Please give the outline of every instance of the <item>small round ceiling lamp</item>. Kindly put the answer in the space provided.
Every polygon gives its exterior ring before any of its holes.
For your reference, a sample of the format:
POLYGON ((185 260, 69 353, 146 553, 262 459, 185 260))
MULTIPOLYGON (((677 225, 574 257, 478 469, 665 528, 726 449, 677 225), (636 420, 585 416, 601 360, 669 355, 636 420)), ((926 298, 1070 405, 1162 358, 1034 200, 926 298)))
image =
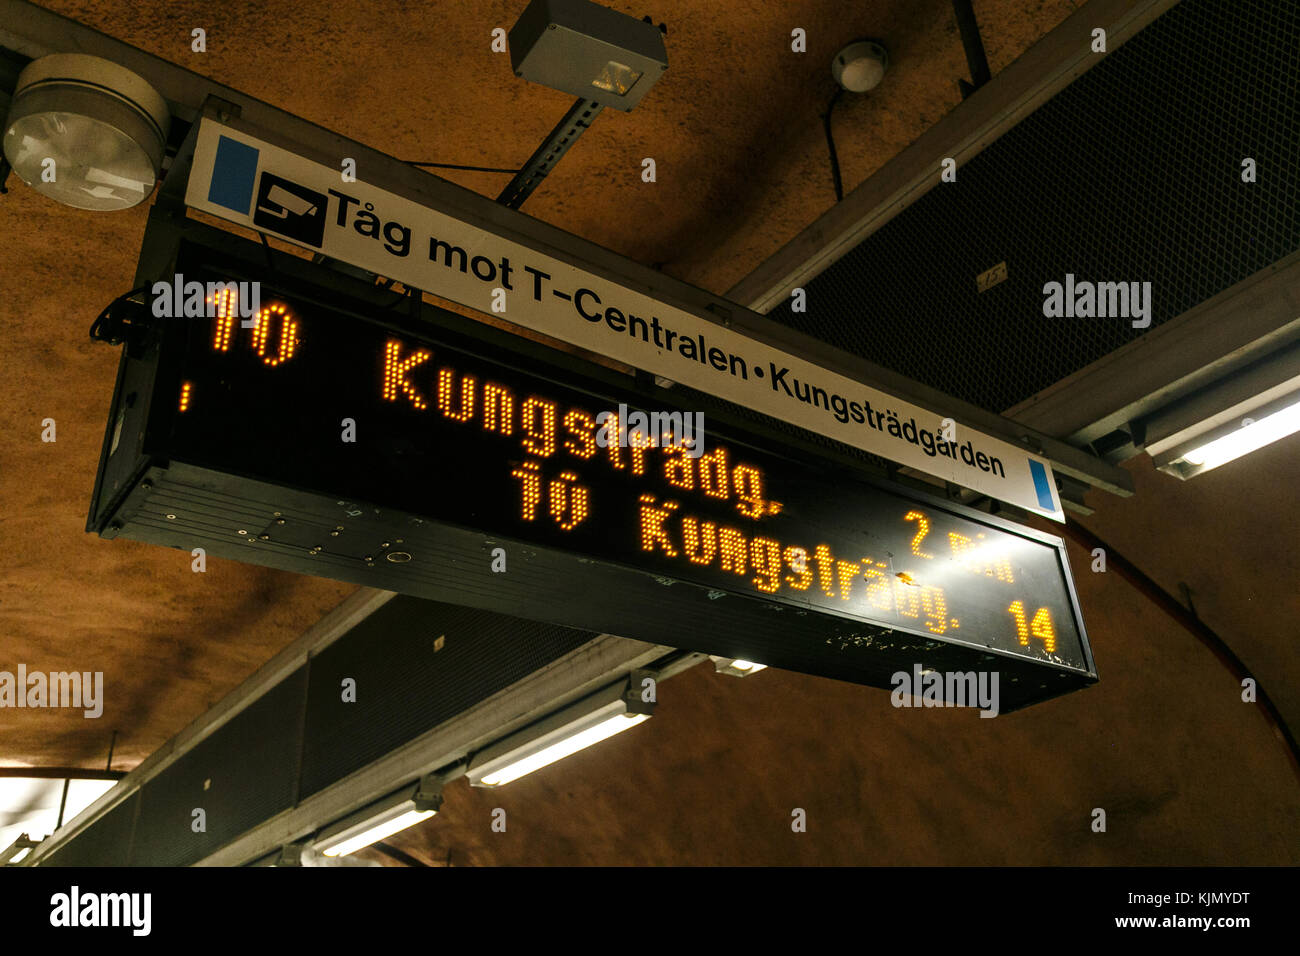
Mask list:
POLYGON ((875 88, 881 81, 889 65, 888 53, 882 44, 873 40, 860 40, 849 44, 840 50, 832 62, 832 74, 837 83, 849 92, 862 93, 875 88))

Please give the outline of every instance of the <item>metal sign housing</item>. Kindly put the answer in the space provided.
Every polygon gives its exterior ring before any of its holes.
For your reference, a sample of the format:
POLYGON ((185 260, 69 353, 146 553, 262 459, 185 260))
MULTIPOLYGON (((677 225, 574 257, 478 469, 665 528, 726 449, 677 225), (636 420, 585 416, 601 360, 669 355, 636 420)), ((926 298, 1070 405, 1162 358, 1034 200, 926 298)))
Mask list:
POLYGON ((189 206, 256 230, 275 235, 337 259, 511 321, 569 343, 1059 521, 1064 518, 1049 460, 963 424, 941 409, 924 408, 684 309, 363 181, 343 182, 340 171, 208 118, 201 120, 185 201, 189 206))
POLYGON ((706 429, 698 454, 638 440, 633 413, 653 407, 625 386, 553 367, 549 348, 521 354, 502 332, 494 344, 456 330, 458 317, 438 312, 436 326, 365 303, 373 288, 355 282, 355 299, 214 251, 188 249, 175 267, 189 281, 260 281, 263 295, 257 326, 245 329, 236 314, 161 320, 150 348, 124 360, 88 528, 109 537, 121 536, 429 597, 880 686, 901 670, 1000 671, 1004 711, 1082 686, 1096 679, 1061 540, 897 486, 871 482, 816 460, 797 461, 743 431, 706 429), (598 426, 615 422, 602 443, 598 426))

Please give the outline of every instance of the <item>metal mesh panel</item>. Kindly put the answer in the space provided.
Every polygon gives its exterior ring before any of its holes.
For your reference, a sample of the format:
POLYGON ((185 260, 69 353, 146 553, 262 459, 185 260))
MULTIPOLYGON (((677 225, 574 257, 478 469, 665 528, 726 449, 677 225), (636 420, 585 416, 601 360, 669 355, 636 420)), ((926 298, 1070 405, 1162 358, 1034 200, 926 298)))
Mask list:
POLYGON ((994 412, 1005 410, 1143 334, 1126 318, 1045 318, 1043 284, 1065 280, 1152 282, 1152 329, 1300 248, 1300 3, 1275 0, 1183 0, 958 170, 956 183, 940 183, 807 285, 807 313, 791 313, 789 300, 771 312, 772 318, 994 412), (1009 279, 979 294, 975 276, 1005 261, 1009 279), (1242 182, 1244 158, 1257 161, 1257 183, 1242 182))
POLYGON ((124 866, 128 863, 132 833, 140 792, 136 791, 68 842, 50 854, 40 865, 46 867, 124 866))
POLYGON ((308 671, 302 666, 253 702, 142 787, 142 804, 130 860, 133 866, 175 866, 193 863, 255 825, 292 806, 300 738, 299 729, 308 671), (193 809, 205 810, 206 832, 193 832, 193 809))
POLYGON ((398 595, 359 624, 349 634, 312 659, 300 800, 305 798, 597 637, 593 632, 533 622, 501 614, 398 595), (356 680, 356 702, 342 701, 342 681, 347 677, 356 680))

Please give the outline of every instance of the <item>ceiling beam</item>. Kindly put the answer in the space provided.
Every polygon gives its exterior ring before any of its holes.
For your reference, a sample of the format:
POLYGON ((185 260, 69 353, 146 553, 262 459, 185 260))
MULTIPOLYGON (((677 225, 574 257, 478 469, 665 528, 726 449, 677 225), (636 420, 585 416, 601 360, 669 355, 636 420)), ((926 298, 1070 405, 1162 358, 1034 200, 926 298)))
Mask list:
POLYGON ((1297 251, 1158 327, 1008 410, 1005 415, 1070 442, 1091 443, 1300 339, 1300 255, 1297 251))

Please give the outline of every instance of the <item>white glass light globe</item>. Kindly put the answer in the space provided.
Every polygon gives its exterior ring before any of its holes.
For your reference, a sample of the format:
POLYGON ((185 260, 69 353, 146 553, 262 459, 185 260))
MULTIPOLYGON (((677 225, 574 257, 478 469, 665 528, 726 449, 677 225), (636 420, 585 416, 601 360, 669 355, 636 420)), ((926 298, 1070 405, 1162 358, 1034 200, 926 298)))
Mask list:
POLYGON ((3 148, 6 158, 22 181, 55 200, 83 210, 117 210, 137 205, 149 196, 159 176, 170 118, 165 102, 141 77, 107 60, 79 54, 55 54, 32 62, 21 72, 4 129, 3 148))
POLYGON ((849 44, 840 51, 832 62, 832 73, 836 81, 847 91, 859 93, 874 89, 881 81, 888 67, 888 53, 881 44, 870 40, 862 40, 849 44))

